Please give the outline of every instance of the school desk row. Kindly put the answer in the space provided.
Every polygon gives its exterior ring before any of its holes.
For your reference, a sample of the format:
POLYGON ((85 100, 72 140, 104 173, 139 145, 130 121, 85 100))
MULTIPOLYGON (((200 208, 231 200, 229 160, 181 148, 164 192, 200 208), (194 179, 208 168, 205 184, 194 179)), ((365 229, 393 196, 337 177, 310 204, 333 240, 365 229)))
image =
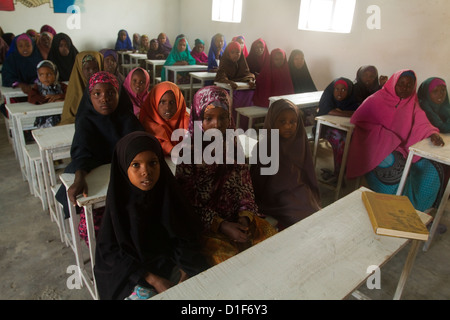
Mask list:
MULTIPOLYGON (((109 165, 102 166, 92 171, 87 177, 90 193, 88 198, 80 197, 77 205, 85 207, 87 218, 88 236, 90 240, 89 259, 84 259, 82 244, 77 232, 78 214, 70 215, 74 219, 63 220, 62 212, 54 197, 54 193, 59 186, 55 165, 55 160, 70 158, 70 147, 74 131, 74 125, 58 126, 49 128, 33 130, 32 134, 39 150, 38 156, 29 157, 29 145, 21 145, 24 141, 23 136, 20 132, 24 119, 31 118, 41 115, 47 115, 53 112, 58 113, 62 112, 62 105, 42 105, 38 107, 33 105, 34 110, 26 109, 32 107, 19 103, 7 105, 13 125, 14 136, 19 138, 15 143, 16 148, 23 147, 24 163, 28 156, 29 172, 25 164, 24 178, 28 179, 29 174, 41 175, 40 184, 45 192, 41 199, 49 210, 53 221, 57 223, 60 232, 61 240, 73 249, 80 272, 80 278, 87 287, 94 298, 98 298, 92 271, 92 262, 90 269, 84 262, 94 261, 95 236, 93 237, 93 231, 92 208, 104 205, 109 177, 109 165), (42 114, 35 110, 42 108, 42 114)), ((450 135, 444 135, 445 147, 441 148, 436 147, 426 140, 410 148, 410 158, 414 153, 450 165, 450 135)), ((330 116, 316 117, 318 122, 314 150, 314 161, 317 155, 317 145, 321 126, 326 125, 346 130, 350 140, 353 127, 346 118, 330 116)), ((301 107, 317 103, 321 93, 304 94, 271 98, 271 103, 281 98, 288 98, 301 107)), ((450 192, 450 183, 446 188, 436 217, 432 226, 430 238, 425 246, 428 247, 433 237, 435 230, 443 211, 450 192)), ((256 142, 246 137, 240 137, 246 150, 248 156, 256 142)), ((63 174, 59 176, 59 183, 64 183, 66 187, 70 186, 73 180, 73 174, 63 174)), ((410 160, 408 159, 401 185, 409 171, 410 160)), ((170 159, 166 159, 173 172, 175 168, 170 159)), ((340 173, 339 182, 344 177, 340 173)), ((339 189, 335 194, 338 198, 339 189)))

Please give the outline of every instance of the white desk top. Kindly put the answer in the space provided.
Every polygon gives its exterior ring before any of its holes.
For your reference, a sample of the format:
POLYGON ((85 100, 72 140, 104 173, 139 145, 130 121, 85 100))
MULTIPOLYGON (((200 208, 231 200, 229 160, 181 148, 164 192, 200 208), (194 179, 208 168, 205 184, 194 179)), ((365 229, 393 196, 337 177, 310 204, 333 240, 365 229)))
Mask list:
POLYGON ((447 165, 450 165, 450 133, 444 134, 440 134, 444 141, 445 145, 441 147, 442 146, 436 146, 432 143, 430 138, 427 138, 415 144, 409 148, 412 151, 417 155, 438 161, 447 165))
POLYGON ((216 76, 217 73, 213 72, 191 72, 189 73, 191 77, 196 78, 202 80, 213 80, 216 76))
MULTIPOLYGON (((246 90, 250 89, 249 83, 245 82, 235 82, 237 86, 237 88, 233 90, 246 90)), ((214 84, 220 87, 230 90, 231 88, 230 84, 218 82, 214 82, 214 84)))
POLYGON ((16 103, 12 103, 6 106, 9 113, 13 116, 39 116, 58 113, 58 111, 62 112, 64 101, 59 101, 57 102, 53 102, 42 104, 34 104, 27 102, 16 103))
POLYGON ((5 87, 1 86, 0 89, 1 94, 11 98, 14 97, 25 97, 28 95, 24 93, 20 87, 13 88, 11 87, 5 87))
POLYGON ((161 60, 158 60, 146 59, 145 62, 153 65, 164 65, 165 61, 166 61, 165 59, 161 60))
POLYGON ((130 53, 128 54, 131 58, 138 59, 147 59, 147 54, 139 53, 130 53))
POLYGON ((319 102, 322 95, 323 91, 317 91, 315 92, 311 92, 295 94, 286 95, 278 96, 274 96, 269 98, 270 104, 280 99, 285 99, 289 100, 298 106, 306 106, 317 103, 319 102))
MULTIPOLYGON (((344 299, 365 282, 370 275, 366 270, 372 265, 381 266, 410 241, 406 239, 375 235, 360 193, 369 189, 361 188, 305 219, 239 254, 153 297, 152 299, 165 300, 177 299, 184 300, 216 300, 227 299, 231 300, 250 299, 272 300, 285 299, 344 299)), ((432 218, 419 212, 423 222, 432 218)))
POLYGON ((167 66, 168 65, 164 66, 166 69, 167 70, 178 72, 189 71, 200 71, 204 70, 205 71, 207 70, 207 66, 203 65, 173 65, 167 66))
POLYGON ((32 135, 39 146, 41 150, 45 150, 70 146, 72 144, 73 136, 75 132, 75 128, 74 124, 64 125, 37 129, 32 131, 32 135))
POLYGON ((350 121, 351 117, 346 117, 331 115, 324 115, 314 118, 317 120, 321 120, 323 124, 324 123, 329 125, 333 125, 341 128, 352 129, 354 128, 354 123, 353 125, 350 121))

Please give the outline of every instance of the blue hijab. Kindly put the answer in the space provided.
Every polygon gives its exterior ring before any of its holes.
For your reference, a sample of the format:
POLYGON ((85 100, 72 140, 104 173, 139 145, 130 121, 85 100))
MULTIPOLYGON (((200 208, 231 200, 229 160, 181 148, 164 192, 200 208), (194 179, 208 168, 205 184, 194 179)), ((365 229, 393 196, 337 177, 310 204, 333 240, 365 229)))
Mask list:
POLYGON ((119 51, 128 50, 133 50, 133 46, 130 38, 127 31, 123 29, 121 29, 118 33, 117 40, 115 46, 115 50, 119 51), (126 35, 126 39, 122 41, 120 37, 120 33, 125 31, 126 35))
POLYGON ((218 65, 216 60, 220 60, 220 59, 224 52, 227 45, 226 42, 225 38, 226 37, 221 34, 217 34, 212 37, 208 56, 208 70, 218 68, 218 65), (215 38, 218 36, 223 36, 224 40, 224 44, 221 51, 220 50, 220 55, 218 58, 216 55, 217 49, 218 49, 215 43, 215 38))

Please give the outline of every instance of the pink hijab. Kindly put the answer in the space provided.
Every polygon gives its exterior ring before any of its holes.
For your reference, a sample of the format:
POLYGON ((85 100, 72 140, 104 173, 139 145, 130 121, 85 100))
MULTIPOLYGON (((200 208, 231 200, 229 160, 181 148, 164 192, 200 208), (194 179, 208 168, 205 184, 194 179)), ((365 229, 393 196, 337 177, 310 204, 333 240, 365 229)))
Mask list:
POLYGON ((124 81, 123 85, 127 92, 133 105, 133 111, 136 116, 138 116, 140 112, 141 107, 143 104, 149 93, 150 79, 150 77, 148 73, 145 69, 138 67, 130 71, 124 81), (133 74, 137 69, 141 69, 144 73, 146 80, 145 85, 145 89, 142 93, 138 94, 134 93, 134 92, 131 87, 131 79, 133 74))
MULTIPOLYGON (((417 76, 413 95, 406 99, 401 99, 396 95, 395 88, 398 80, 405 71, 416 75, 412 70, 400 70, 394 74, 381 89, 366 99, 351 117, 351 123, 356 125, 353 133, 348 156, 347 169, 347 178, 354 178, 359 177, 373 170, 390 154, 394 151, 398 151, 406 158, 409 152, 409 147, 435 133, 439 133, 438 129, 431 125, 424 112, 419 105, 416 92, 417 76)), ((417 156, 413 158, 413 162, 417 162, 421 158, 417 156)))

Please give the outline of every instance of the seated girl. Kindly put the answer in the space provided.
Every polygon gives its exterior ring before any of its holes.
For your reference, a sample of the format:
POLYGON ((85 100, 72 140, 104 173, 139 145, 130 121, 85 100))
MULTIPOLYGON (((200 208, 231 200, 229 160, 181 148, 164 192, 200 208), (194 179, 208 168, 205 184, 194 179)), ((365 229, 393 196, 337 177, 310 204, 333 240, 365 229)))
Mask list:
MULTIPOLYGON (((190 53, 187 49, 188 45, 186 38, 181 37, 176 40, 174 45, 163 66, 182 65, 196 65, 196 60, 192 57, 190 53)), ((178 79, 173 79, 169 80, 177 84, 185 84, 190 83, 189 73, 182 72, 177 74, 178 79)), ((163 67, 161 73, 161 82, 167 81, 171 78, 166 79, 165 67, 163 67)))
POLYGON ((257 77, 265 63, 270 59, 270 54, 267 46, 265 41, 261 37, 252 43, 249 54, 246 59, 250 70, 253 74, 257 77))
POLYGON ((383 85, 379 82, 378 71, 376 67, 371 65, 366 65, 368 66, 363 66, 358 69, 354 86, 354 93, 356 101, 359 105, 369 96, 381 89, 386 80, 384 76, 380 76, 380 80, 384 81, 383 85))
POLYGON ((37 78, 36 71, 37 64, 43 59, 33 40, 27 34, 21 34, 14 39, 12 47, 15 48, 6 59, 3 65, 1 74, 2 76, 2 86, 7 87, 20 87, 25 94, 29 94, 28 93, 37 78))
MULTIPOLYGON (((432 125, 419 105, 416 92, 416 76, 413 70, 400 70, 393 75, 380 90, 368 97, 356 111, 351 118, 351 122, 355 125, 348 156, 347 169, 347 177, 351 179, 364 176, 370 189, 376 192, 391 194, 396 194, 403 171, 410 146, 428 137, 434 145, 441 147, 444 143, 438 129, 432 125)), ((403 194, 408 196, 414 206, 417 210, 424 211, 432 207, 436 200, 443 180, 442 173, 442 166, 436 162, 416 156, 413 160, 409 174, 406 180, 403 194)))
POLYGON ((191 56, 195 59, 197 64, 202 65, 208 65, 208 57, 204 51, 205 42, 204 41, 200 39, 196 39, 195 41, 195 45, 191 52, 191 56))
MULTIPOLYGON (((133 131, 143 131, 143 127, 135 116, 127 109, 119 103, 119 85, 115 76, 107 72, 102 71, 96 73, 90 77, 87 89, 80 104, 75 123, 75 132, 71 148, 71 162, 65 169, 65 173, 75 173, 75 178, 73 183, 66 192, 64 185, 61 186, 56 195, 56 199, 63 205, 65 218, 69 218, 68 200, 75 205, 77 196, 82 194, 88 196, 88 188, 85 177, 93 169, 111 162, 114 147, 122 137, 133 131)), ((80 237, 88 241, 83 208, 76 208, 80 214, 80 222, 79 229, 80 237)), ((103 207, 93 211, 94 229, 98 231, 103 213, 103 207)))
POLYGON ((79 53, 77 49, 73 44, 71 38, 67 34, 63 33, 59 33, 54 36, 48 58, 48 60, 52 61, 57 66, 59 73, 59 81, 69 81, 70 75, 74 65, 77 54, 79 53))
POLYGON ((139 50, 140 46, 140 35, 138 33, 134 33, 133 36, 132 44, 133 48, 133 52, 135 52, 139 50))
POLYGON ((233 38, 232 41, 234 41, 238 42, 241 46, 241 51, 246 60, 249 54, 248 50, 246 45, 244 36, 237 36, 233 38))
MULTIPOLYGON (((251 175, 255 193, 255 197, 260 213, 273 217, 278 221, 277 230, 281 230, 307 217, 320 209, 320 194, 311 152, 306 132, 303 123, 302 116, 295 105, 288 100, 280 99, 272 104, 269 108, 263 128, 268 130, 266 138, 259 138, 266 140, 262 143, 279 143, 279 171, 273 175, 261 175, 261 168, 265 166, 260 161, 255 165, 251 165, 251 175), (275 129, 279 129, 279 141, 271 141, 271 131, 275 129)), ((258 144, 253 150, 259 150, 258 144)))
POLYGON ((148 35, 145 34, 141 36, 140 41, 140 48, 138 49, 138 53, 144 54, 148 54, 147 53, 150 48, 150 40, 148 36, 148 35))
POLYGON ((172 46, 168 37, 165 33, 160 33, 158 36, 157 41, 158 39, 159 47, 160 49, 162 54, 164 54, 164 59, 168 58, 167 57, 170 53, 172 49, 172 46))
POLYGON ((75 61, 70 77, 61 117, 61 125, 75 123, 75 117, 82 97, 86 88, 86 86, 91 76, 95 73, 103 69, 104 62, 103 56, 101 53, 94 51, 84 51, 77 54, 75 61))
MULTIPOLYGON (((251 106, 254 96, 255 90, 235 90, 237 87, 237 82, 243 82, 248 83, 251 89, 255 88, 255 76, 250 72, 245 58, 241 53, 241 47, 238 42, 232 41, 227 46, 221 59, 218 71, 215 78, 215 82, 229 84, 232 89, 234 89, 233 96, 232 117, 235 121, 237 114, 235 108, 247 106, 251 106)), ((248 119, 243 119, 241 128, 247 129, 248 119)))
POLYGON ((425 80, 420 86, 418 90, 418 97, 420 106, 425 112, 432 125, 439 129, 440 133, 450 133, 450 105, 446 83, 442 78, 432 77, 425 80))
POLYGON ((147 58, 151 60, 162 60, 166 59, 166 56, 162 50, 163 50, 159 45, 158 40, 156 39, 152 39, 150 42, 150 48, 148 52, 147 53, 147 58))
POLYGON ((179 129, 185 129, 187 132, 189 121, 189 115, 186 110, 186 103, 182 91, 174 83, 166 81, 158 84, 151 90, 141 109, 140 121, 143 125, 146 131, 150 133, 156 137, 160 143, 165 156, 170 156, 172 149, 179 141, 172 141, 171 137, 174 130, 179 129))
MULTIPOLYGON (((201 220, 203 225, 202 240, 203 251, 209 263, 215 265, 264 240, 276 233, 275 229, 265 220, 259 217, 258 207, 255 202, 252 184, 248 164, 238 164, 236 157, 233 164, 205 163, 199 164, 180 163, 176 167, 176 177, 184 193, 191 203, 195 212, 201 220)), ((214 86, 208 86, 199 90, 194 96, 189 125, 189 133, 192 143, 195 138, 195 134, 202 134, 209 130, 218 129, 224 136, 226 128, 233 129, 230 110, 230 97, 224 89, 214 86)), ((209 142, 203 142, 202 151, 209 146, 209 142)), ((224 163, 226 155, 225 142, 223 146, 224 163)), ((236 140, 233 147, 237 148, 236 140)), ((190 149, 194 151, 194 144, 190 149)))
POLYGON ((132 132, 117 142, 112 159, 110 181, 106 199, 106 208, 96 244, 94 272, 100 299, 105 300, 121 299, 132 300, 147 299, 207 269, 208 265, 201 253, 198 236, 200 229, 199 219, 193 213, 192 209, 181 193, 172 173, 166 163, 159 143, 151 134, 143 132, 132 132))
POLYGON ((311 92, 318 91, 313 81, 304 57, 304 53, 300 50, 293 50, 289 57, 288 63, 291 77, 294 88, 294 93, 300 93, 311 92))
POLYGON ((135 115, 139 119, 142 106, 149 94, 150 81, 150 77, 147 71, 143 68, 137 67, 130 71, 124 81, 123 86, 121 90, 121 100, 128 100, 126 104, 130 106, 129 108, 135 115))
POLYGON ((269 108, 269 97, 276 96, 285 95, 294 93, 294 89, 285 52, 281 49, 278 48, 271 51, 269 61, 261 69, 256 81, 256 87, 253 99, 254 105, 269 108))
POLYGON ((210 47, 208 54, 208 72, 217 72, 220 63, 221 57, 222 56, 227 45, 226 42, 224 35, 220 33, 217 33, 212 37, 210 47))
POLYGON ((43 32, 39 34, 39 35, 36 42, 36 45, 40 53, 41 53, 42 59, 47 60, 50 51, 53 38, 53 34, 52 34, 48 32, 43 32))
POLYGON ((99 51, 103 54, 104 60, 104 71, 108 72, 116 76, 117 79, 119 83, 119 86, 122 87, 122 85, 125 79, 124 75, 120 72, 119 67, 119 58, 117 52, 111 49, 106 49, 99 51))
MULTIPOLYGON (((35 104, 41 104, 49 102, 64 101, 67 88, 67 85, 58 81, 58 71, 56 65, 52 62, 48 60, 42 60, 37 66, 38 81, 33 85, 28 95, 28 102, 35 104)), ((50 127, 56 125, 60 122, 61 116, 59 115, 53 115, 51 116, 44 116, 36 118, 34 125, 39 128, 44 127, 50 127)))
MULTIPOLYGON (((349 79, 341 77, 336 79, 330 83, 324 91, 319 102, 319 106, 317 116, 326 115, 330 115, 346 117, 351 117, 358 106, 354 98, 353 83, 349 79)), ((324 138, 330 142, 333 151, 334 171, 323 167, 321 177, 323 182, 334 184, 336 183, 340 171, 347 133, 342 130, 326 126, 322 128, 320 138, 324 138)))
POLYGON ((133 46, 130 38, 127 31, 123 29, 122 29, 120 30, 119 30, 117 38, 115 45, 115 51, 131 51, 133 50, 133 46))

